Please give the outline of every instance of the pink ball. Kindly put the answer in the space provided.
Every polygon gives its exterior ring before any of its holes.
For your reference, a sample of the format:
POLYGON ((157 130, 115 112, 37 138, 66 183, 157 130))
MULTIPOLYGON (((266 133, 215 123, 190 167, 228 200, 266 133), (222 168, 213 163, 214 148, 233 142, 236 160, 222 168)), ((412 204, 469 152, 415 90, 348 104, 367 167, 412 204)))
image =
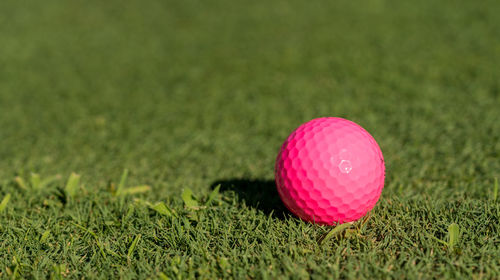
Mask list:
POLYGON ((369 133, 356 123, 340 118, 329 117, 314 119, 298 127, 286 140, 282 146, 277 158, 275 168, 275 180, 280 197, 288 209, 303 220, 319 224, 330 225, 358 220, 374 207, 380 196, 384 185, 385 169, 383 155, 377 143, 369 133))

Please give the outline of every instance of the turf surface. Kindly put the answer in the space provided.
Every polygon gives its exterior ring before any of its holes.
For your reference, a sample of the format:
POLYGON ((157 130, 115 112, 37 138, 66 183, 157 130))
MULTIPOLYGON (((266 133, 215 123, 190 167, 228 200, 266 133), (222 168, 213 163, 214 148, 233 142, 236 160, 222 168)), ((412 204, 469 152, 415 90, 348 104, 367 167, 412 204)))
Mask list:
POLYGON ((10 195, 0 206, 0 277, 23 278, 67 277, 72 278, 265 278, 453 278, 498 279, 500 275, 500 205, 494 179, 500 177, 500 9, 499 1, 395 1, 373 0, 357 3, 346 1, 228 1, 26 1, 0 0, 0 200, 10 195), (346 117, 365 127, 378 140, 386 159, 387 177, 382 197, 367 221, 323 240, 331 228, 307 224, 287 214, 276 195, 273 180, 274 159, 283 140, 298 125, 320 115, 346 117), (448 227, 455 222, 459 228, 459 241, 449 244, 448 227), (80 175, 80 182, 65 187, 72 171, 80 175), (126 168, 129 172, 125 190, 120 188, 120 177, 126 168), (145 189, 127 189, 139 185, 151 186, 148 192, 126 193, 145 189), (219 194, 211 192, 220 184, 219 194))

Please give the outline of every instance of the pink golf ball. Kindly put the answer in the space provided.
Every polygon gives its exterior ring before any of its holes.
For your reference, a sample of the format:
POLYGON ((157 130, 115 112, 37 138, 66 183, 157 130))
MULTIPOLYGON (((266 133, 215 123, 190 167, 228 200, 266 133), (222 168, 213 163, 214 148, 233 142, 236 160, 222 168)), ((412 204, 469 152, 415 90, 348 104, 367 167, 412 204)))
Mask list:
POLYGON ((330 225, 354 221, 362 217, 373 208, 380 196, 384 185, 385 167, 382 153, 376 141, 365 129, 353 122, 342 118, 328 117, 314 119, 298 127, 286 140, 282 146, 277 158, 275 168, 275 180, 280 197, 288 209, 303 220, 319 224, 330 225))

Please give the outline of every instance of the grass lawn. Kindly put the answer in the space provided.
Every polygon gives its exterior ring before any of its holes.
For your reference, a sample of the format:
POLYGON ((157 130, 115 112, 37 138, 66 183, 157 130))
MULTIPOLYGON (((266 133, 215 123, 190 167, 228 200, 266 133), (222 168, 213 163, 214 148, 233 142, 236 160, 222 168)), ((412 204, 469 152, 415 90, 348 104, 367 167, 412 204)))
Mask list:
POLYGON ((4 0, 0 2, 0 203, 0 274, 0 278, 150 278, 154 279, 217 278, 297 279, 346 278, 449 278, 500 279, 500 200, 494 178, 500 178, 500 1, 363 1, 213 1, 26 1, 4 0), (378 142, 386 160, 386 181, 382 196, 368 218, 324 239, 332 228, 305 223, 287 212, 278 197, 274 183, 274 160, 283 141, 299 124, 319 116, 337 116, 353 120, 368 130, 378 142), (450 243, 448 227, 456 223, 460 237, 450 243))

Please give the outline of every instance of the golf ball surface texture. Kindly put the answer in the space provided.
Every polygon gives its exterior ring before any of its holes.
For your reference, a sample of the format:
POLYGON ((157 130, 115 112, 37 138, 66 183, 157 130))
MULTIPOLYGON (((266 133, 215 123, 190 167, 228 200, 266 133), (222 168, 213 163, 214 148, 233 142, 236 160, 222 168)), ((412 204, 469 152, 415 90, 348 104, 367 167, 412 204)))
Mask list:
POLYGON ((382 152, 373 137, 360 126, 353 122, 340 118, 329 117, 314 119, 298 127, 286 140, 282 146, 277 158, 275 168, 275 180, 280 197, 288 209, 303 220, 319 224, 329 225, 354 221, 362 217, 373 208, 379 198, 384 185, 385 169, 382 152))

